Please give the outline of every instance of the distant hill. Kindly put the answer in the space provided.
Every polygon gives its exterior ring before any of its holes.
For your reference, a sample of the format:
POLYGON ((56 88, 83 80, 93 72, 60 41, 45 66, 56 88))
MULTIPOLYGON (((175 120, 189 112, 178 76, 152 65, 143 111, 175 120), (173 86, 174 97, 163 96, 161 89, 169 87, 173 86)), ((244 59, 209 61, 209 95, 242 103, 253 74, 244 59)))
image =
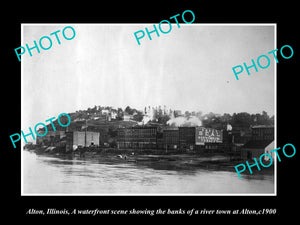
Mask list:
MULTIPOLYGON (((250 114, 246 112, 235 113, 231 114, 225 113, 223 115, 214 113, 202 114, 202 111, 194 112, 185 111, 185 113, 181 113, 180 110, 166 110, 161 107, 145 107, 144 112, 127 106, 124 110, 121 108, 115 108, 108 106, 94 106, 93 108, 89 108, 85 110, 81 110, 67 114, 71 117, 71 124, 67 127, 60 127, 57 120, 53 121, 56 130, 66 130, 70 131, 75 130, 79 131, 87 129, 89 131, 102 131, 104 130, 114 132, 119 127, 129 127, 144 123, 149 125, 158 124, 168 126, 171 120, 182 118, 186 118, 188 120, 192 118, 197 119, 202 122, 202 126, 218 129, 226 129, 229 123, 233 131, 238 131, 249 132, 251 126, 258 125, 274 125, 274 116, 270 117, 264 110, 262 113, 250 114), (123 121, 125 114, 127 117, 127 121, 123 121)), ((64 125, 68 122, 66 117, 61 117, 61 121, 64 125)), ((50 122, 47 126, 49 132, 53 130, 50 122)))
MULTIPOLYGON (((120 127, 127 127, 137 125, 138 121, 133 120, 127 121, 123 121, 122 116, 118 115, 117 110, 111 108, 109 109, 105 109, 99 108, 99 110, 91 110, 90 108, 87 110, 82 110, 70 113, 68 113, 71 119, 71 124, 67 127, 61 127, 58 123, 58 119, 52 121, 56 129, 62 131, 75 131, 73 130, 79 131, 87 129, 89 131, 96 131, 107 130, 109 129, 114 130, 120 127)), ((65 117, 63 115, 60 119, 62 124, 67 124, 69 120, 65 117)), ((47 126, 48 131, 54 131, 50 122, 47 126)), ((44 128, 41 128, 40 131, 44 131, 44 128)))

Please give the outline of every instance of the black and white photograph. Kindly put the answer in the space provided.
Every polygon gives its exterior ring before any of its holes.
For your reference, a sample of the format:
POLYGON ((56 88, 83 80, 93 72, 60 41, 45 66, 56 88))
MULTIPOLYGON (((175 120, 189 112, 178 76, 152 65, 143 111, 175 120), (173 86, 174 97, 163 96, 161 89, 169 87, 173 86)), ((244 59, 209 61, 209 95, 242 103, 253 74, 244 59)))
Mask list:
MULTIPOLYGON (((178 16, 178 22, 150 23, 121 24, 103 23, 21 23, 21 46, 18 50, 16 60, 21 60, 21 134, 12 137, 12 149, 14 142, 21 141, 21 195, 26 196, 70 195, 175 196, 276 196, 277 170, 278 159, 273 149, 277 149, 276 130, 276 65, 281 46, 276 45, 276 23, 187 23, 178 16)), ((292 53, 286 45, 284 53, 287 58, 292 53)), ((186 20, 191 21, 187 11, 186 20)))
POLYGON ((45 5, 23 2, 15 6, 6 6, 3 21, 3 61, 2 110, 7 134, 2 156, 3 219, 12 222, 32 223, 37 220, 60 223, 64 220, 68 223, 78 222, 98 224, 104 222, 133 223, 139 219, 143 223, 151 220, 188 223, 192 220, 200 223, 231 222, 268 223, 297 219, 298 207, 290 203, 299 196, 297 181, 298 172, 297 151, 299 139, 298 98, 298 40, 296 4, 284 2, 234 3, 229 1, 217 2, 198 2, 194 5, 174 2, 166 4, 150 2, 141 2, 137 4, 109 2, 86 2, 62 2, 45 5))

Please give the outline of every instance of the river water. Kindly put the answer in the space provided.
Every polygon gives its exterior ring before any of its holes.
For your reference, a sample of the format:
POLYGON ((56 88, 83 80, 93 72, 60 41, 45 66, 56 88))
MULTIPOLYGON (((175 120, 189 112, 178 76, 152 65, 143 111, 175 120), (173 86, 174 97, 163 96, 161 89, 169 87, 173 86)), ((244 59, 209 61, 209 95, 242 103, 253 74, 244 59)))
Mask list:
POLYGON ((241 180, 238 178, 237 173, 233 170, 215 170, 202 168, 184 169, 175 169, 166 165, 169 162, 164 162, 164 167, 132 163, 123 161, 111 162, 105 162, 101 160, 76 157, 69 157, 42 155, 38 155, 33 152, 22 151, 22 177, 23 175, 22 193, 26 195, 47 195, 51 194, 60 195, 70 194, 75 195, 115 195, 113 194, 122 195, 155 195, 190 194, 207 194, 211 195, 216 194, 274 194, 274 176, 269 174, 267 175, 259 172, 254 175, 243 175, 241 180))

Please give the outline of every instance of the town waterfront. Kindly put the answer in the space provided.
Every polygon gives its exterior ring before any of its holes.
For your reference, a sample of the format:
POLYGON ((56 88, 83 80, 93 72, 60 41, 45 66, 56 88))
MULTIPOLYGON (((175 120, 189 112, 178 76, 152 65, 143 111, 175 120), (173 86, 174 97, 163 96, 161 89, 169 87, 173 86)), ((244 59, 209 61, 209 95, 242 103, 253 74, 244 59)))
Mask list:
MULTIPOLYGON (((23 163, 22 167, 23 179, 23 194, 46 194, 78 194, 83 195, 88 194, 103 195, 107 194, 114 195, 130 195, 134 194, 145 195, 193 194, 273 194, 275 189, 273 173, 267 173, 259 172, 252 175, 244 174, 240 180, 233 167, 229 167, 207 166, 202 158, 203 166, 189 166, 196 163, 201 165, 201 157, 197 162, 187 157, 181 163, 177 160, 170 161, 166 160, 160 160, 139 162, 127 160, 123 160, 115 156, 112 158, 107 158, 102 156, 88 157, 84 157, 68 155, 54 155, 36 154, 35 152, 23 151, 22 156, 23 163)), ((212 156, 209 161, 215 161, 222 160, 222 156, 212 156)))

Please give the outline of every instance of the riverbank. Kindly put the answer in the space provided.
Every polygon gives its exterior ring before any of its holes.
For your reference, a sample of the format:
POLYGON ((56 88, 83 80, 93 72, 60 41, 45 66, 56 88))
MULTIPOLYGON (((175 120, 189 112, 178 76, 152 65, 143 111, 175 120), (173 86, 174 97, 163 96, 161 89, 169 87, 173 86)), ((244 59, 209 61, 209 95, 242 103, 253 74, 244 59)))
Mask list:
MULTIPOLYGON (((152 150, 126 149, 98 148, 92 149, 90 148, 79 151, 75 151, 71 153, 67 153, 52 149, 52 150, 46 151, 42 148, 30 149, 38 155, 47 155, 53 157, 63 158, 67 159, 95 161, 98 163, 107 164, 134 164, 161 170, 187 170, 192 171, 198 169, 202 169, 216 171, 227 171, 236 172, 234 167, 239 164, 244 163, 245 165, 245 160, 241 160, 223 152, 216 153, 175 150, 170 151, 160 150, 152 150)), ((267 174, 272 175, 274 172, 274 167, 272 166, 267 168, 261 168, 262 170, 253 169, 253 174, 267 174)), ((250 174, 247 169, 243 174, 250 174)))
POLYGON ((181 155, 186 154, 190 155, 203 156, 213 156, 218 154, 230 156, 231 160, 235 160, 239 159, 240 155, 238 152, 229 152, 228 150, 212 149, 195 150, 185 149, 120 149, 108 147, 85 147, 77 148, 76 150, 67 152, 65 151, 65 147, 41 146, 36 145, 32 145, 25 148, 24 149, 38 153, 38 154, 43 153, 58 154, 62 155, 75 154, 79 154, 84 155, 89 153, 102 155, 102 154, 125 155, 181 155))

